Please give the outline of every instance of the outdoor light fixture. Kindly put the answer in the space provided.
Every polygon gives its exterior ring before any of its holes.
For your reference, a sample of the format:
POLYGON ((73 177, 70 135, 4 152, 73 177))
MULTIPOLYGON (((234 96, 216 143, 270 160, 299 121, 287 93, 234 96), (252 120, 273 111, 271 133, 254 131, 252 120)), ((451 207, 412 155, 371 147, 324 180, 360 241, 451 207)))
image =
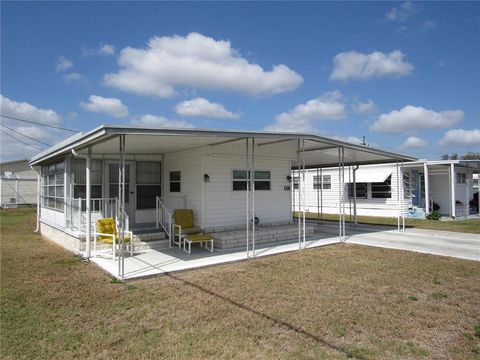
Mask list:
POLYGON ((208 174, 204 174, 204 182, 206 183, 210 182, 210 176, 208 174))
POLYGON ((289 183, 290 183, 292 179, 293 178, 289 175, 288 174, 286 178, 289 183))

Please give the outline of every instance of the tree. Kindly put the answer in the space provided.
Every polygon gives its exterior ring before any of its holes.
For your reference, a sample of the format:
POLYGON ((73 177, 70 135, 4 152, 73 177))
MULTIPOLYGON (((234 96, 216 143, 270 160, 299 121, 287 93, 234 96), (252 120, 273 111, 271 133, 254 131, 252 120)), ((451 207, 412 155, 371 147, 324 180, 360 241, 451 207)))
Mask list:
POLYGON ((441 154, 441 159, 444 160, 448 160, 449 158, 449 154, 443 154, 442 156, 441 154))
POLYGON ((480 153, 478 152, 468 152, 468 153, 462 156, 461 159, 466 160, 480 160, 480 153))

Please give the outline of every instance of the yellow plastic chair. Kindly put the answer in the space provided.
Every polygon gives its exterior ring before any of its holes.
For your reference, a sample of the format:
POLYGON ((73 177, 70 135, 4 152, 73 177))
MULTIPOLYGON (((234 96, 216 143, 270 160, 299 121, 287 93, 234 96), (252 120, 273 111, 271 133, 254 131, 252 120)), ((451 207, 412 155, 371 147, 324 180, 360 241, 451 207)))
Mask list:
MULTIPOLYGON (((116 246, 119 240, 119 236, 116 224, 115 219, 111 218, 104 218, 96 221, 95 229, 94 234, 94 257, 96 257, 96 249, 97 241, 106 244, 112 244, 112 255, 114 262, 116 259, 116 246)), ((129 244, 130 254, 133 255, 133 232, 124 230, 124 243, 129 244)))
POLYGON ((186 235, 198 234, 202 232, 201 227, 194 223, 194 214, 192 209, 175 209, 173 212, 173 226, 174 230, 173 241, 181 249, 183 240, 186 235))

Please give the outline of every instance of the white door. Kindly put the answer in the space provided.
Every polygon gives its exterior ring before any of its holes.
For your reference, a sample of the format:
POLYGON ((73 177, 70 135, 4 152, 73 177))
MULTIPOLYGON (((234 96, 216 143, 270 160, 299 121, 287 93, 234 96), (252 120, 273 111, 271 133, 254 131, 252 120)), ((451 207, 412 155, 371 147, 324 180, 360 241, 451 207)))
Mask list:
MULTIPOLYGON (((134 224, 134 219, 135 189, 133 177, 133 173, 131 163, 125 163, 125 209, 128 216, 130 225, 134 224)), ((107 189, 107 196, 110 198, 118 198, 119 182, 119 170, 118 163, 108 163, 107 170, 108 174, 107 175, 108 184, 107 189)))

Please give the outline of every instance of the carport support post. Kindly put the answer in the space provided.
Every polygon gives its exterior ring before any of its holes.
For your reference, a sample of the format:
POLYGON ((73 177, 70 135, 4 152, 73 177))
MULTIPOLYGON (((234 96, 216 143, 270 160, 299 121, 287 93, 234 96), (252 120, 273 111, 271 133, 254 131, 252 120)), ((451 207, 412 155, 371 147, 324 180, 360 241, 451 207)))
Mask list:
POLYGON ((246 190, 246 247, 247 259, 249 256, 249 223, 250 219, 249 202, 249 195, 250 181, 249 176, 250 172, 249 155, 249 140, 250 139, 246 138, 246 190))
POLYGON ((86 158, 86 250, 85 257, 86 259, 90 258, 91 254, 91 146, 88 149, 88 154, 86 158))
POLYGON ((451 163, 450 166, 450 185, 451 205, 451 216, 454 220, 456 216, 455 202, 456 204, 455 197, 455 172, 454 163, 451 163))
POLYGON ((424 177, 425 197, 425 214, 428 215, 430 211, 430 207, 429 190, 429 182, 428 165, 426 161, 424 163, 424 177))
POLYGON ((342 173, 342 148, 338 146, 338 173, 339 195, 338 212, 339 220, 339 233, 340 241, 343 241, 343 226, 342 205, 342 188, 343 184, 342 173))
POLYGON ((401 182, 400 181, 401 187, 401 201, 402 221, 402 232, 405 232, 405 220, 404 201, 405 198, 404 193, 404 184, 403 180, 404 168, 404 162, 402 159, 401 164, 401 170, 400 174, 401 182))
POLYGON ((319 176, 319 168, 317 167, 316 171, 317 177, 315 182, 314 180, 314 182, 316 186, 317 194, 317 219, 320 219, 320 199, 319 197, 321 180, 319 176))
MULTIPOLYGON (((123 279, 124 275, 124 241, 125 219, 125 135, 120 135, 119 140, 119 205, 119 212, 118 216, 120 221, 119 222, 119 251, 118 272, 118 276, 123 279)), ((133 242, 133 239, 129 240, 133 242)))
POLYGON ((353 202, 354 220, 354 224, 357 225, 357 205, 356 201, 357 197, 356 186, 356 171, 357 171, 359 167, 357 164, 353 169, 353 202))
POLYGON ((399 163, 397 159, 396 163, 396 167, 397 183, 397 231, 400 232, 400 189, 400 182, 399 163))
POLYGON ((305 182, 305 139, 302 139, 302 179, 303 205, 303 234, 303 246, 305 249, 306 243, 305 233, 306 219, 306 208, 305 203, 306 199, 305 182))
POLYGON ((254 258, 255 256, 255 226, 256 228, 255 219, 255 138, 252 138, 252 165, 251 180, 252 184, 251 188, 252 194, 252 252, 254 258))
POLYGON ((477 164, 477 207, 478 213, 480 216, 480 184, 479 180, 480 174, 480 161, 478 161, 477 164))
POLYGON ((298 191, 298 211, 297 215, 298 225, 298 240, 299 250, 301 247, 301 222, 300 213, 302 204, 301 197, 301 191, 303 184, 301 180, 300 171, 300 139, 298 139, 297 142, 297 164, 298 184, 299 182, 298 191))

